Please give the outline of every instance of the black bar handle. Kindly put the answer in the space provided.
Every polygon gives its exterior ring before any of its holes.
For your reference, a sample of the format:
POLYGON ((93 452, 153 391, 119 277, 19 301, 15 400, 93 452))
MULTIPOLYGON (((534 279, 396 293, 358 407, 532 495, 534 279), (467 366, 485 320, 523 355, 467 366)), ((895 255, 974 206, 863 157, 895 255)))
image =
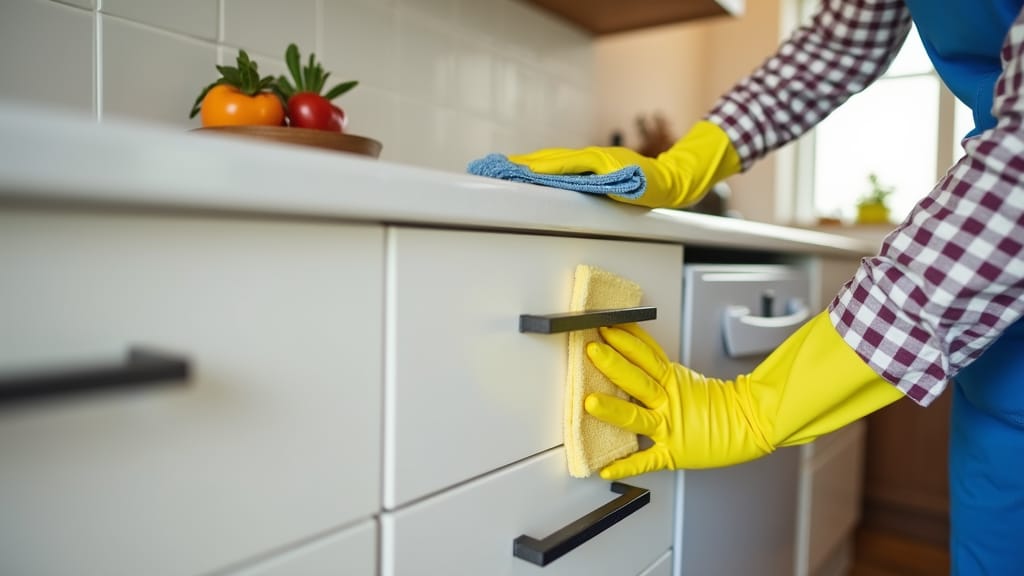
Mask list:
POLYGON ((611 502, 593 511, 544 538, 539 540, 523 534, 514 540, 513 551, 514 556, 539 566, 545 566, 581 545, 630 515, 650 502, 650 490, 617 482, 612 482, 611 491, 622 495, 611 502))
POLYGON ((531 315, 525 314, 520 316, 519 331, 524 332, 550 334, 608 326, 657 319, 657 307, 635 307, 633 308, 613 309, 543 315, 531 315))
POLYGON ((0 403, 18 401, 90 391, 111 389, 146 384, 182 382, 188 379, 190 368, 187 359, 162 352, 133 347, 129 351, 123 364, 105 366, 101 365, 87 366, 43 372, 0 375, 0 403))

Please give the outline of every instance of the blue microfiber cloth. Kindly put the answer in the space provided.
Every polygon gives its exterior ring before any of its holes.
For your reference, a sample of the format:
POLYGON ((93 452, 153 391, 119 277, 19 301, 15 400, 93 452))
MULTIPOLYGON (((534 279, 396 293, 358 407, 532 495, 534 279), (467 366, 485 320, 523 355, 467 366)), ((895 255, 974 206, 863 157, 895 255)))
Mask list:
POLYGON ((616 195, 628 199, 640 198, 646 190, 646 179, 639 166, 632 165, 608 174, 584 174, 556 175, 535 173, 522 165, 513 163, 504 155, 493 153, 469 163, 467 171, 471 174, 512 181, 521 182, 594 194, 616 195))

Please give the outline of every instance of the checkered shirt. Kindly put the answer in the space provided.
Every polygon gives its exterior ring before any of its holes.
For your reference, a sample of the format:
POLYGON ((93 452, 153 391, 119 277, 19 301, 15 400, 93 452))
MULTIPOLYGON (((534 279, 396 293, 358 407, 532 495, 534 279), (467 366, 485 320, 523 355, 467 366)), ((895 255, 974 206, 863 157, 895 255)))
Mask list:
MULTIPOLYGON (((965 154, 885 240, 878 254, 864 259, 854 277, 844 286, 829 306, 830 319, 844 339, 874 371, 924 406, 941 394, 948 380, 979 356, 1006 328, 1024 314, 1024 54, 1024 12, 1010 28, 1001 51, 1003 70, 995 89, 993 113, 998 125, 965 142, 965 154)), ((796 31, 773 56, 721 98, 707 118, 727 131, 741 158, 744 169, 771 151, 799 136, 883 73, 905 39, 912 22, 903 0, 826 0, 811 22, 796 31)))

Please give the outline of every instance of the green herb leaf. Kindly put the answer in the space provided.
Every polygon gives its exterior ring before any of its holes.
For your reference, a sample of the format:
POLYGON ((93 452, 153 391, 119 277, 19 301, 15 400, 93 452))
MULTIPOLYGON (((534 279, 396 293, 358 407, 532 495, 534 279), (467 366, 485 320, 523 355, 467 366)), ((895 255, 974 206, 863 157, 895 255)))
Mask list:
POLYGON ((302 82, 302 78, 300 64, 300 56, 298 48, 293 42, 287 48, 285 56, 286 64, 292 77, 295 81, 295 91, 301 91, 303 87, 302 82))
POLYGON ((281 76, 277 79, 276 86, 276 91, 283 96, 285 100, 291 97, 296 91, 295 87, 291 83, 286 77, 281 76))
POLYGON ((328 100, 332 100, 338 97, 352 89, 358 85, 358 81, 346 81, 335 86, 323 96, 328 100))
POLYGON ((303 70, 304 90, 309 90, 312 84, 311 79, 313 72, 314 55, 311 53, 309 56, 309 63, 303 70))
POLYGON ((237 68, 226 66, 216 66, 217 70, 221 73, 224 83, 238 87, 241 83, 241 76, 237 68))
POLYGON ((205 87, 201 92, 197 98, 194 104, 190 113, 189 118, 194 118, 201 110, 202 103, 209 91, 216 86, 220 85, 223 81, 219 80, 205 87))

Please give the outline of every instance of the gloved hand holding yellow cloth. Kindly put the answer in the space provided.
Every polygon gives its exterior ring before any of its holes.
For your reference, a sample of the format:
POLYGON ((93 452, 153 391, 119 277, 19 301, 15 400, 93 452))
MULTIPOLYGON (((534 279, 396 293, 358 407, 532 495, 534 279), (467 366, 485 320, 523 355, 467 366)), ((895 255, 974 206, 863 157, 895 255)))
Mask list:
POLYGON ((594 417, 652 439, 654 446, 616 461, 601 470, 601 477, 610 480, 665 469, 685 469, 719 467, 745 462, 771 453, 775 448, 805 443, 843 426, 902 397, 902 392, 875 374, 838 335, 825 312, 821 312, 791 336, 751 373, 728 381, 708 378, 668 359, 657 343, 636 324, 600 329, 606 344, 591 342, 586 351, 597 368, 622 389, 641 402, 643 406, 610 396, 595 393, 587 397, 584 408, 594 417))
POLYGON ((591 147, 580 149, 545 149, 526 154, 508 156, 509 161, 525 166, 534 172, 545 174, 607 174, 632 165, 639 165, 647 180, 647 188, 643 195, 635 199, 612 196, 615 200, 654 208, 663 207, 682 207, 699 201, 714 184, 738 172, 741 165, 739 157, 725 132, 713 123, 701 121, 694 126, 689 133, 668 150, 653 158, 643 156, 629 149, 620 147, 591 147))

